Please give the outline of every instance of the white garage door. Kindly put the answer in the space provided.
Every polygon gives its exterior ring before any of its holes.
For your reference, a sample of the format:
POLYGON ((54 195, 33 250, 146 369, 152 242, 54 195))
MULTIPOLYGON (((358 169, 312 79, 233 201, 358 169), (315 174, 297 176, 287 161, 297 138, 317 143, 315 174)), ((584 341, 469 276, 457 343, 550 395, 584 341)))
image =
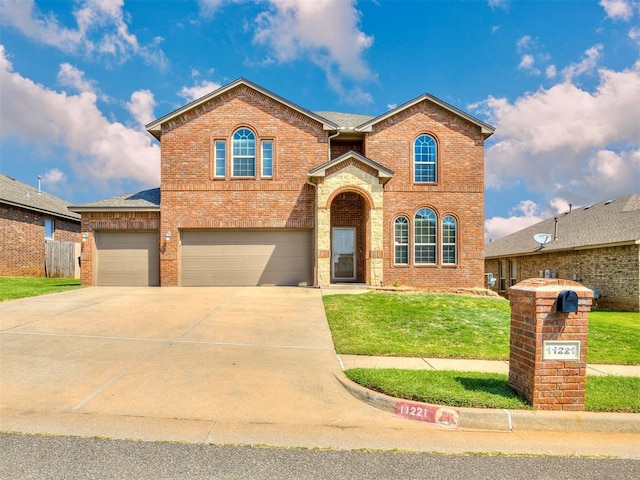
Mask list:
POLYGON ((248 231, 226 230, 187 230, 181 232, 181 285, 186 286, 226 286, 277 285, 297 285, 301 283, 312 284, 312 236, 309 230, 252 230, 248 231))
POLYGON ((96 268, 96 284, 102 286, 159 286, 159 271, 158 232, 96 232, 97 263, 96 268))

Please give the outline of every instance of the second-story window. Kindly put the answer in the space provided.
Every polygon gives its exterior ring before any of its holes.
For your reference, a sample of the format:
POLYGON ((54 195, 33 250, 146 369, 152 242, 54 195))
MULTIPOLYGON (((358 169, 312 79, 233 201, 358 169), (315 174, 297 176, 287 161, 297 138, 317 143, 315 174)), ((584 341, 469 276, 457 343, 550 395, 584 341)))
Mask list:
POLYGON ((414 142, 414 181, 418 183, 432 183, 437 181, 437 145, 435 139, 427 134, 418 136, 414 142))
POLYGON ((226 144, 225 140, 215 140, 214 145, 214 176, 224 178, 226 174, 226 144))
POLYGON ((263 140, 261 146, 261 177, 273 177, 273 140, 263 140))
POLYGON ((233 135, 232 175, 236 177, 255 177, 256 150, 255 143, 255 136, 253 132, 246 128, 239 128, 233 135))

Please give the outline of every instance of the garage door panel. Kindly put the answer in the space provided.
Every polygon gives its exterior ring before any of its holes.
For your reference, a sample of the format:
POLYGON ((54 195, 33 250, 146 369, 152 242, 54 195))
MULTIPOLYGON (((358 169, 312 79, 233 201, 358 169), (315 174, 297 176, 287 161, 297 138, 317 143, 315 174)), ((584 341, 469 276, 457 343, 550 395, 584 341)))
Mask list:
POLYGON ((97 265, 96 284, 102 286, 145 286, 150 285, 155 286, 159 285, 159 265, 158 232, 96 232, 97 265))
POLYGON ((186 231, 182 231, 181 268, 182 286, 218 285, 295 285, 305 282, 312 283, 311 240, 311 232, 290 230, 270 231, 186 231))

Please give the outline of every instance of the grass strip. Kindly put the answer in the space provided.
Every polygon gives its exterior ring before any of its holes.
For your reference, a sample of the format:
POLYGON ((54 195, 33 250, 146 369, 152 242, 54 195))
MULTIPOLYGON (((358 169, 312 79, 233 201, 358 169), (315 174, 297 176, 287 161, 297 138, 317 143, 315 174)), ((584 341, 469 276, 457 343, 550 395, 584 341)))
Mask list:
MULTIPOLYGON (((508 385, 508 376, 504 374, 477 372, 392 369, 370 369, 358 368, 345 370, 345 374, 353 381, 369 389, 398 398, 446 406, 461 407, 503 409, 531 409, 530 404, 519 397, 508 385)), ((586 382, 585 407, 586 411, 640 413, 640 377, 606 376, 608 377, 588 377, 586 382)))
POLYGON ((67 290, 81 288, 81 279, 59 278, 29 277, 0 277, 0 301, 9 300, 65 291, 67 290))

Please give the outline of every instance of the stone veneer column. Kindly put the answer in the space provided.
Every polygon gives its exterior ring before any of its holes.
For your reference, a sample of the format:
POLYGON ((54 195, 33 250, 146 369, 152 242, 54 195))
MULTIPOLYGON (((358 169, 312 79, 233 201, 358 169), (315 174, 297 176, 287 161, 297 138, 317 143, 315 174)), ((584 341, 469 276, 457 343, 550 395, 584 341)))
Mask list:
POLYGON ((534 409, 545 410, 584 410, 588 321, 588 314, 591 307, 593 292, 580 284, 569 280, 533 278, 519 283, 509 289, 511 313, 509 373, 509 385, 520 395, 531 403, 534 409), (579 310, 575 313, 562 313, 556 311, 558 293, 564 290, 571 290, 577 293, 579 310), (547 344, 547 350, 544 349, 546 341, 579 342, 579 354, 577 359, 570 359, 570 355, 562 354, 567 345, 547 344))

